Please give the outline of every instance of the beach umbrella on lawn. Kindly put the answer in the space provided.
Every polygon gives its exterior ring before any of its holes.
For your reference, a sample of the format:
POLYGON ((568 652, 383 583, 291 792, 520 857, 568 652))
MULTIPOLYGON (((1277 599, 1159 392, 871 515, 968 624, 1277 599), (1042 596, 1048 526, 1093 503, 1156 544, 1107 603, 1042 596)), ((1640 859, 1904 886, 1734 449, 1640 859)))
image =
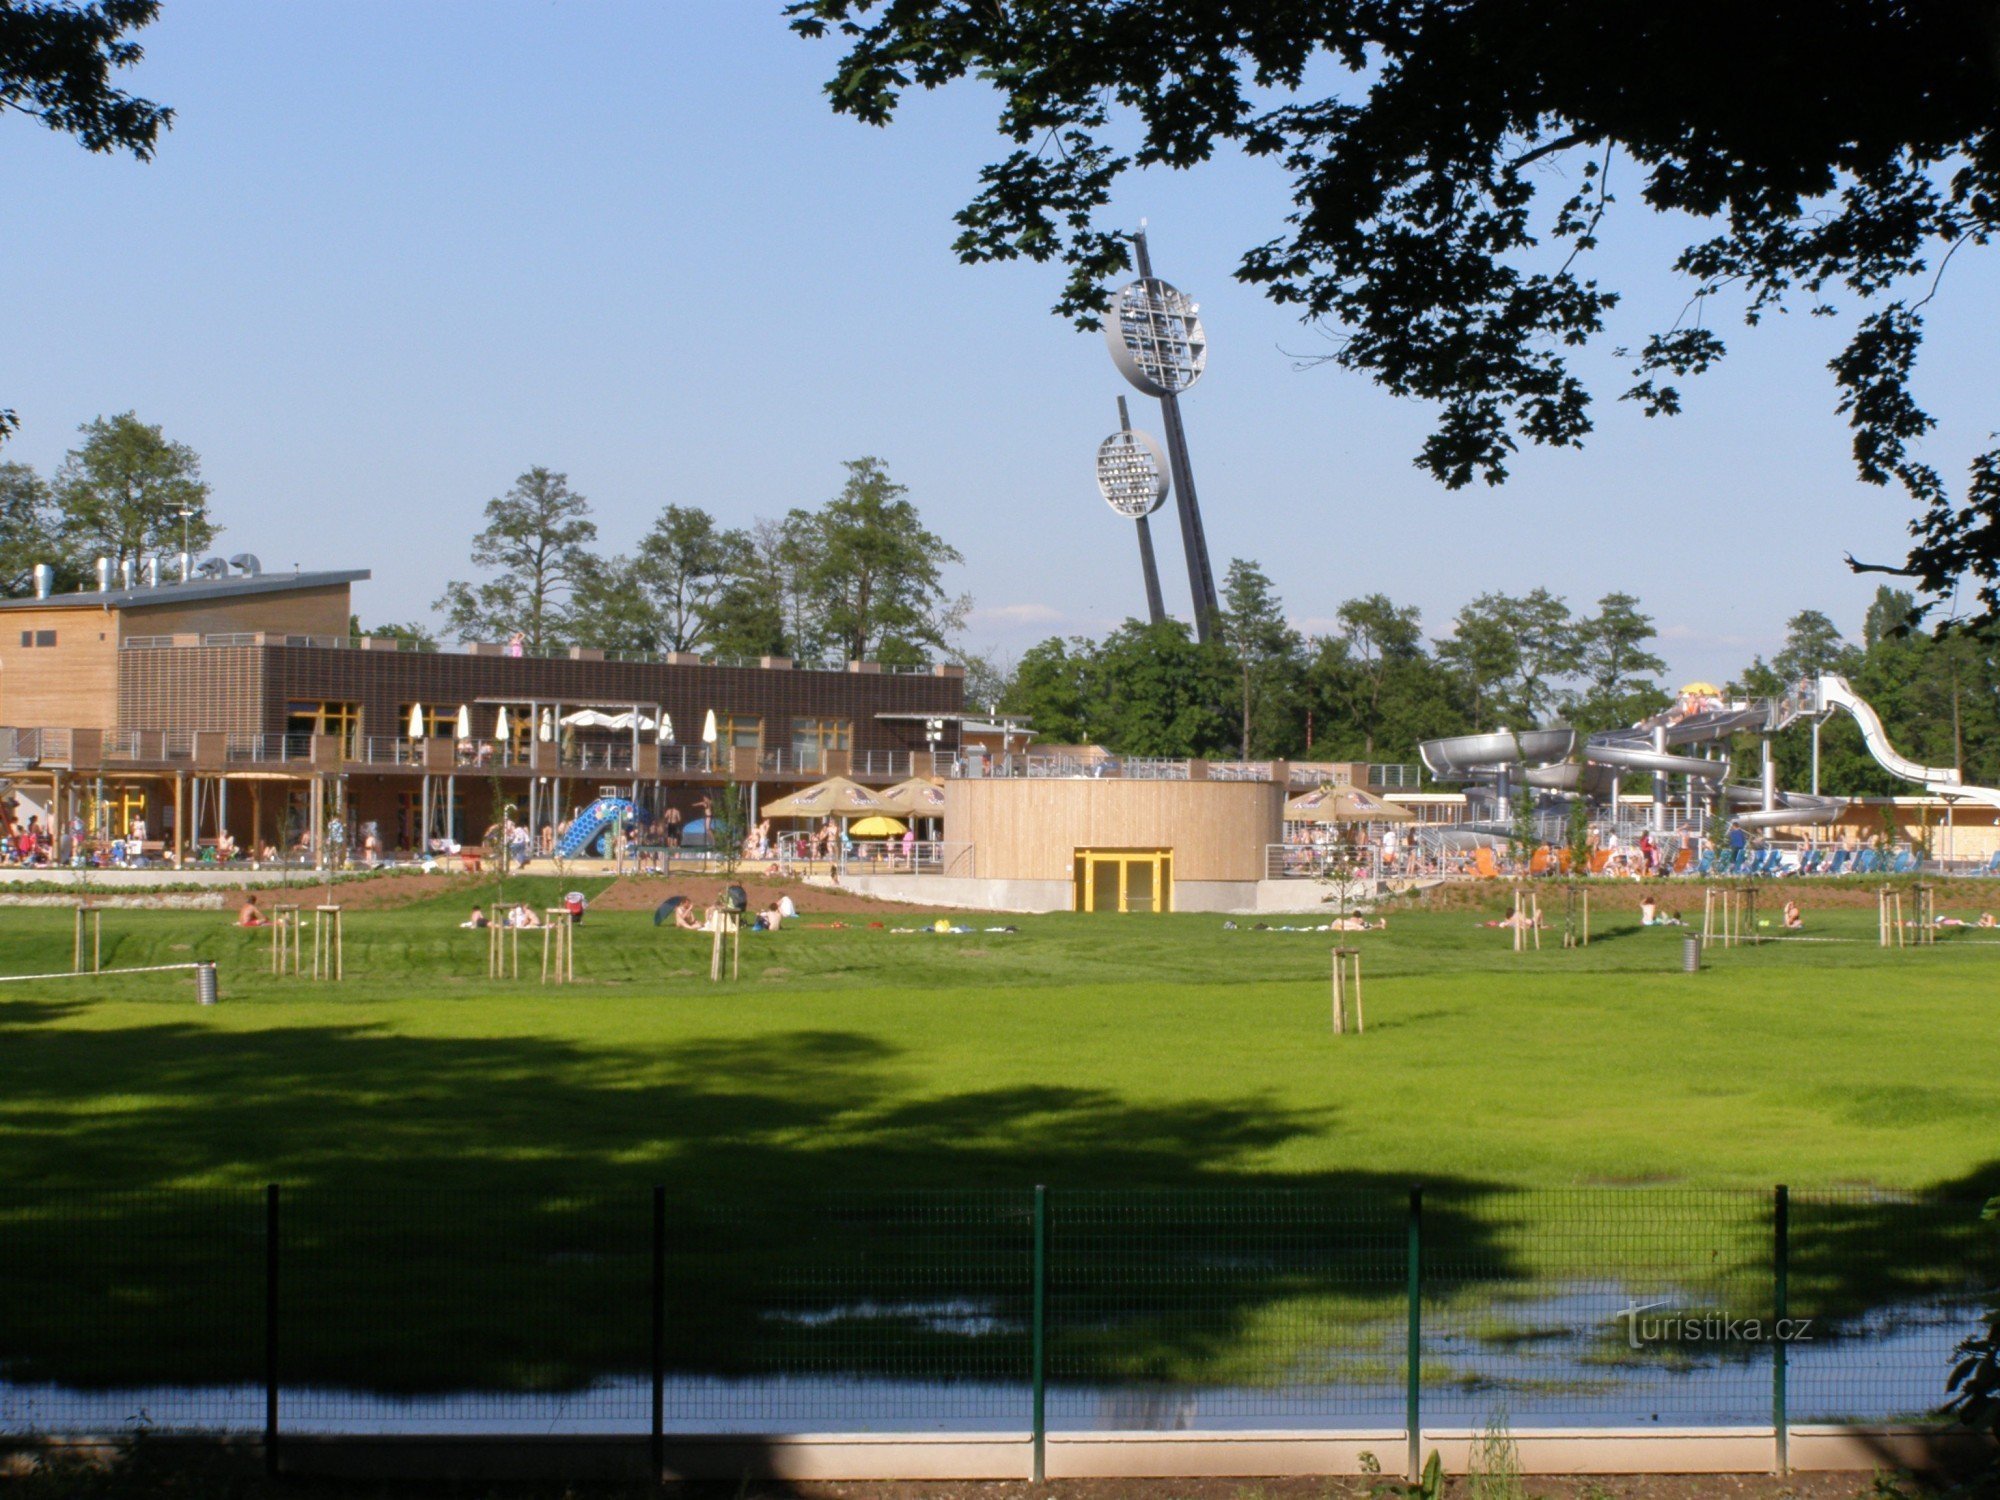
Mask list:
POLYGON ((408 737, 414 740, 423 738, 425 723, 422 705, 418 703, 412 705, 408 727, 408 737))
POLYGON ((677 895, 669 898, 660 904, 653 915, 653 925, 657 927, 673 919, 675 913, 680 906, 687 903, 688 897, 677 895))
POLYGON ((471 717, 469 707, 462 704, 458 711, 456 726, 456 738, 461 741, 470 741, 472 737, 471 717))
POLYGON ((498 742, 506 742, 510 737, 511 723, 506 705, 501 705, 497 712, 493 738, 498 742))

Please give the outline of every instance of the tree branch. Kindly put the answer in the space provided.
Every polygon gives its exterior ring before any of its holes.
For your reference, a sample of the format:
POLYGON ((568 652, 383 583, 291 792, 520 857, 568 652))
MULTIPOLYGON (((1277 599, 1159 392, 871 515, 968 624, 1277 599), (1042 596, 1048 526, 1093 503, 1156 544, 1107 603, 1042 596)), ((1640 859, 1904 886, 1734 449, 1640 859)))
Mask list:
POLYGON ((1852 573, 1880 573, 1894 576, 1913 577, 1921 576, 1920 571, 1908 566, 1895 566, 1859 562, 1852 553, 1847 553, 1844 560, 1852 573))

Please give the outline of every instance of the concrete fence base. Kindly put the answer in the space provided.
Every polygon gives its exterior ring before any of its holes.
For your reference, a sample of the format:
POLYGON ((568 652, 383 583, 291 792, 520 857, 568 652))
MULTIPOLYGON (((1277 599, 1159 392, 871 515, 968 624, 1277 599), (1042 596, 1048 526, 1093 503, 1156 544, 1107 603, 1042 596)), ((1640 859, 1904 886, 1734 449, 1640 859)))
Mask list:
MULTIPOLYGON (((1032 1472, 1032 1438, 1027 1432, 667 1436, 663 1478, 674 1480, 837 1482, 1025 1480, 1032 1472)), ((1408 1451, 1403 1430, 1169 1432, 1050 1433, 1044 1445, 1047 1479, 1146 1478, 1286 1478, 1402 1472, 1408 1451)), ((640 1482, 652 1478, 650 1442, 645 1436, 379 1436, 288 1434, 279 1440, 279 1467, 286 1473, 365 1480, 486 1481, 520 1478, 640 1482)), ((1767 1428, 1646 1428, 1623 1429, 1516 1429, 1511 1434, 1520 1471, 1530 1476, 1771 1473, 1778 1462, 1774 1433, 1767 1428)), ((1962 1471, 2000 1457, 1991 1443, 1963 1430, 1919 1427, 1793 1427, 1788 1440, 1792 1472, 1962 1471)), ((57 1454, 73 1460, 114 1462, 129 1439, 106 1435, 63 1439, 0 1437, 0 1474, 57 1454)), ((1464 1474, 1480 1434, 1471 1430, 1425 1430, 1421 1451, 1439 1453, 1446 1473, 1464 1474)), ((222 1450, 262 1465, 262 1446, 252 1438, 148 1436, 148 1444, 222 1450)))

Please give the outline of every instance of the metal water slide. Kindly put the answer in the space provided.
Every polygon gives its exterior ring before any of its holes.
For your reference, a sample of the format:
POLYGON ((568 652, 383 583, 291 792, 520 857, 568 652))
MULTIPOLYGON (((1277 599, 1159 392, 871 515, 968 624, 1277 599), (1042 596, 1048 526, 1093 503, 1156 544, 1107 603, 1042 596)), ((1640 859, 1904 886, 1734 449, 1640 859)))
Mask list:
POLYGON ((1928 767, 1898 754, 1890 743, 1879 715, 1843 676, 1826 674, 1802 685, 1810 701, 1803 705, 1804 712, 1825 714, 1837 708, 1845 711, 1857 722, 1870 755, 1894 776, 1917 784, 1938 795, 2000 808, 2000 789, 1966 784, 1957 767, 1928 767))

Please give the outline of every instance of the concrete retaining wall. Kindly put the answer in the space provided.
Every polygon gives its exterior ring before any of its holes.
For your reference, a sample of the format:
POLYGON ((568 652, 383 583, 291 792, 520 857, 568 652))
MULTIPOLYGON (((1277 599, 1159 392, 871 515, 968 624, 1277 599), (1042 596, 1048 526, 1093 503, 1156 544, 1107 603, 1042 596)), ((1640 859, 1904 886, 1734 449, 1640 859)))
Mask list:
MULTIPOLYGON (((1032 1473, 1033 1443, 1027 1432, 668 1436, 664 1476, 671 1480, 838 1482, 1025 1480, 1032 1473)), ((1047 1478, 1272 1478, 1405 1472, 1409 1449, 1402 1429, 1345 1431, 1164 1431, 1049 1433, 1045 1443, 1047 1478)), ((504 1479, 642 1480, 650 1477, 649 1443, 643 1436, 369 1436, 285 1435, 278 1442, 284 1472, 349 1478, 482 1482, 504 1479)), ((1512 1435, 1521 1472, 1530 1475, 1774 1473, 1778 1455, 1772 1428, 1658 1428, 1625 1429, 1515 1429, 1512 1435)), ((1855 1426, 1794 1428, 1789 1439, 1790 1468, 1797 1472, 1950 1471, 1995 1458, 1991 1442, 1957 1429, 1855 1426)), ((0 1438, 0 1474, 47 1454, 110 1461, 129 1437, 109 1435, 63 1439, 0 1438)), ((1424 1431, 1420 1453, 1438 1452, 1447 1473, 1464 1474, 1478 1434, 1461 1428, 1424 1431)), ((147 1439, 156 1446, 187 1442, 262 1463, 259 1443, 244 1437, 202 1439, 155 1435, 147 1439)))
MULTIPOLYGON (((905 873, 849 874, 838 885, 857 894, 934 908, 1023 913, 1065 912, 1070 910, 1074 891, 1069 881, 988 879, 905 873)), ((1177 880, 1174 886, 1175 911, 1242 915, 1283 913, 1331 915, 1327 887, 1316 881, 1209 882, 1177 880)), ((825 877, 812 877, 812 883, 825 886, 834 884, 825 877)))

